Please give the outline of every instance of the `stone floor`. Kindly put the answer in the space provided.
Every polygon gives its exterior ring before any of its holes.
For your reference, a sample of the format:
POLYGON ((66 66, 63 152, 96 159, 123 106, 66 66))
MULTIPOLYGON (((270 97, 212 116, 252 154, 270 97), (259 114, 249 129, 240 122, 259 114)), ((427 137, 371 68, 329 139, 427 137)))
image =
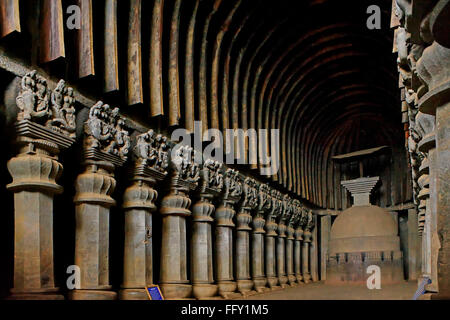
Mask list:
POLYGON ((417 288, 417 282, 405 282, 404 284, 394 285, 383 287, 379 290, 370 290, 362 286, 334 286, 326 285, 320 281, 316 283, 308 284, 276 291, 250 296, 244 299, 253 300, 410 300, 412 299, 417 288))

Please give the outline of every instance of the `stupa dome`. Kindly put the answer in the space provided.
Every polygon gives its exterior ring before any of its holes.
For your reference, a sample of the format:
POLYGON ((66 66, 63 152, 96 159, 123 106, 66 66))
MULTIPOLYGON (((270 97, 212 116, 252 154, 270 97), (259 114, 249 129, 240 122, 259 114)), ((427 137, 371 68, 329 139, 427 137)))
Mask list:
POLYGON ((394 251, 399 250, 399 241, 397 227, 395 222, 391 215, 385 210, 376 206, 368 205, 370 206, 358 206, 347 209, 338 216, 332 226, 330 236, 330 253, 359 252, 382 251, 394 251))

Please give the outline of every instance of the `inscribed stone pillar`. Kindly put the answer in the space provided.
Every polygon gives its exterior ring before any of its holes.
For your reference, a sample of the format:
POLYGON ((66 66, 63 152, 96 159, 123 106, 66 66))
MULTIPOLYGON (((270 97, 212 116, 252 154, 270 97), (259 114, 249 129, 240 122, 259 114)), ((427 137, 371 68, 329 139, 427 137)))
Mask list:
POLYGON ((275 221, 278 215, 280 215, 282 210, 282 205, 281 194, 276 190, 272 190, 272 195, 271 199, 272 203, 272 208, 267 216, 265 226, 266 230, 265 239, 265 264, 266 274, 268 282, 269 287, 273 289, 278 285, 278 279, 276 269, 276 241, 277 235, 278 225, 275 221))
POLYGON ((238 289, 240 293, 244 294, 252 290, 254 284, 250 275, 250 236, 249 234, 252 229, 249 225, 252 220, 251 211, 257 208, 258 200, 258 196, 256 186, 256 181, 250 178, 246 178, 244 182, 244 198, 239 212, 236 217, 237 222, 236 257, 236 272, 238 289))
POLYGON ((169 155, 167 142, 167 138, 160 135, 156 135, 152 129, 146 133, 139 135, 133 152, 134 166, 132 173, 132 185, 125 190, 123 207, 125 216, 124 272, 122 288, 119 295, 121 300, 149 300, 145 288, 153 284, 153 231, 152 214, 156 209, 155 202, 159 193, 153 188, 156 183, 164 179, 167 173, 169 155))
POLYGON ((75 263, 80 269, 80 287, 70 293, 70 297, 74 300, 111 300, 116 299, 117 295, 112 289, 109 280, 109 231, 110 209, 116 202, 111 196, 114 191, 116 184, 114 177, 115 168, 122 166, 127 159, 130 146, 130 139, 129 134, 124 127, 124 119, 120 117, 118 107, 112 110, 109 105, 99 102, 90 109, 89 118, 84 125, 84 172, 78 176, 75 184, 76 192, 74 200, 76 207, 75 263))
POLYGON ((234 205, 239 201, 242 194, 242 186, 238 171, 231 169, 227 169, 224 176, 224 190, 220 205, 215 214, 215 218, 216 222, 215 227, 215 268, 219 293, 223 298, 227 299, 233 295, 237 288, 237 284, 234 280, 233 267, 233 229, 235 225, 232 220, 235 214, 234 205))
POLYGON ((217 295, 218 291, 218 287, 214 283, 213 273, 212 226, 214 220, 211 216, 215 210, 214 204, 212 203, 213 199, 220 193, 223 187, 223 176, 222 169, 223 165, 213 160, 207 159, 204 163, 201 173, 200 199, 193 207, 193 218, 191 250, 191 265, 193 289, 193 296, 199 299, 210 297, 217 295))
POLYGON ((75 134, 74 101, 72 93, 72 88, 66 87, 64 81, 60 81, 57 87, 53 92, 48 89, 46 80, 33 71, 23 76, 16 102, 19 111, 15 126, 19 151, 15 157, 8 161, 8 168, 13 180, 6 188, 14 193, 15 227, 14 262, 14 286, 11 290, 11 299, 29 300, 58 300, 63 298, 54 282, 53 231, 53 201, 54 195, 62 193, 63 188, 57 184, 57 179, 61 176, 63 168, 62 164, 58 162, 58 155, 60 151, 70 147, 75 142, 75 134), (68 111, 63 113, 63 108, 68 111))
POLYGON ((258 195, 259 199, 257 213, 253 219, 252 242, 252 277, 255 289, 258 292, 263 292, 267 284, 267 279, 265 275, 264 268, 265 261, 264 258, 264 235, 265 233, 264 226, 266 222, 264 218, 266 210, 270 210, 271 206, 271 202, 269 196, 269 187, 262 183, 259 187, 259 193, 258 195))
POLYGON ((170 185, 170 193, 162 199, 160 213, 162 216, 162 239, 160 269, 160 285, 165 298, 170 299, 177 299, 190 297, 192 294, 192 285, 190 285, 187 275, 187 260, 186 218, 192 214, 189 208, 191 204, 189 196, 189 192, 196 189, 200 178, 199 164, 194 161, 194 152, 192 148, 179 145, 172 152, 171 166, 173 170, 170 185))

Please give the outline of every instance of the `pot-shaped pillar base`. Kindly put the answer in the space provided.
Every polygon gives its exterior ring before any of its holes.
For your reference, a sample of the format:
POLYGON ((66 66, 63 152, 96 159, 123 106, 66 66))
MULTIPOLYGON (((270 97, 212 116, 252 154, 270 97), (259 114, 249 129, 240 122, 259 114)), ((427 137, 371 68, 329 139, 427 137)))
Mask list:
POLYGON ((254 284, 252 280, 237 280, 237 283, 238 291, 243 294, 250 292, 254 286, 254 284))
POLYGON ((200 299, 212 297, 217 296, 218 292, 218 287, 217 285, 209 284, 193 284, 192 288, 193 292, 193 296, 198 299, 200 299))
POLYGON ((192 285, 184 284, 161 284, 160 287, 163 293, 165 299, 172 299, 174 300, 179 299, 183 299, 188 298, 192 296, 192 292, 193 290, 192 285))
POLYGON ((218 282, 218 294, 225 299, 229 299, 231 296, 236 294, 237 287, 237 283, 234 281, 224 281, 222 282, 218 282))

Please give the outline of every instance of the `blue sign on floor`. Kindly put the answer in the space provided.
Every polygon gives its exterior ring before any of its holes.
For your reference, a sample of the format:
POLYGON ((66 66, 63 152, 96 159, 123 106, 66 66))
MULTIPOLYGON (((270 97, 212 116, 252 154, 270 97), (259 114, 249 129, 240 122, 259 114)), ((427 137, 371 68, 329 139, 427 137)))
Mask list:
POLYGON ((146 288, 146 291, 148 296, 150 300, 164 300, 162 293, 158 285, 153 285, 155 286, 150 286, 146 288))

